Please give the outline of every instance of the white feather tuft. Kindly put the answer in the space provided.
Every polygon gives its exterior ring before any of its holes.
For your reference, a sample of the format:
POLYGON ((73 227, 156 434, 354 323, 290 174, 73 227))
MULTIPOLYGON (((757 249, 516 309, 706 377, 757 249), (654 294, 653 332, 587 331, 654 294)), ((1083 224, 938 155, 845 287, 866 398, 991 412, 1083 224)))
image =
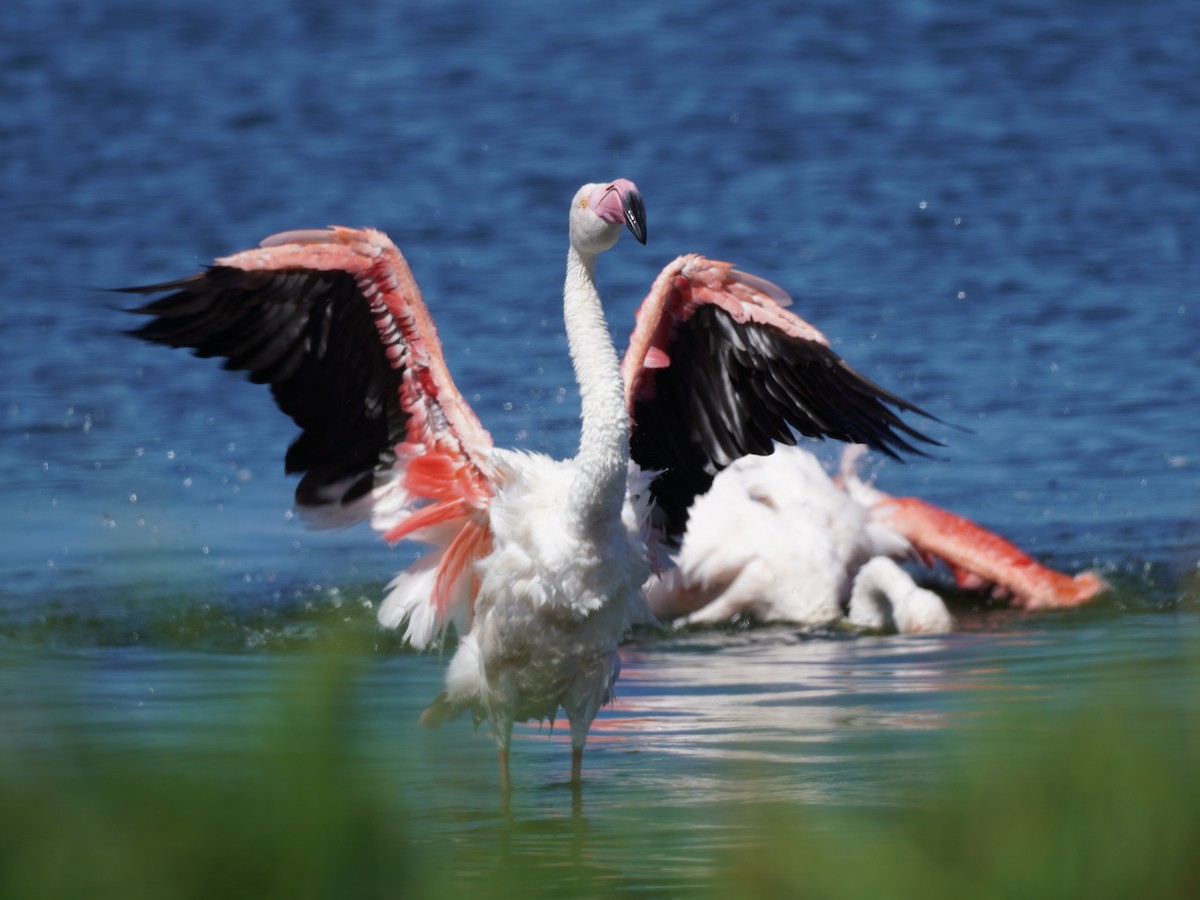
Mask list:
POLYGON ((431 552, 397 575, 388 586, 388 593, 378 611, 377 618, 382 627, 397 628, 407 621, 405 638, 415 649, 423 649, 430 645, 443 629, 444 625, 434 605, 430 602, 438 564, 442 556, 441 552, 431 552))
POLYGON ((860 475, 858 469, 861 461, 866 455, 868 448, 860 444, 851 444, 844 449, 840 463, 837 478, 843 490, 864 507, 869 508, 875 504, 889 498, 889 495, 874 486, 873 478, 863 479, 860 475))
POLYGON ((348 527, 369 519, 375 531, 386 532, 400 523, 412 512, 407 508, 413 498, 404 489, 398 475, 394 473, 377 474, 375 487, 349 503, 342 502, 345 495, 362 477, 357 475, 323 485, 311 494, 315 503, 297 503, 296 511, 307 526, 315 530, 322 530, 348 527))
POLYGON ((409 506, 414 499, 403 486, 400 474, 394 471, 384 476, 377 475, 377 484, 370 494, 370 516, 372 528, 378 532, 385 533, 400 525, 411 513, 409 506))
POLYGON ((481 688, 487 683, 480 656, 478 642, 474 634, 467 634, 459 643, 457 649, 448 666, 445 678, 446 694, 447 700, 457 709, 467 708, 475 705, 481 701, 481 688))

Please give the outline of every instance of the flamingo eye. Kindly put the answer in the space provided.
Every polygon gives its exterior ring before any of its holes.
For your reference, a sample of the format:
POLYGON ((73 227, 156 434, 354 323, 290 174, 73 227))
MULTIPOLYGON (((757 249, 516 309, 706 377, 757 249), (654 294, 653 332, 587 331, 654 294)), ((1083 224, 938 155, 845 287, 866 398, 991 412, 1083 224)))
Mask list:
POLYGON ((580 208, 588 208, 588 197, 583 197, 580 202, 580 208))

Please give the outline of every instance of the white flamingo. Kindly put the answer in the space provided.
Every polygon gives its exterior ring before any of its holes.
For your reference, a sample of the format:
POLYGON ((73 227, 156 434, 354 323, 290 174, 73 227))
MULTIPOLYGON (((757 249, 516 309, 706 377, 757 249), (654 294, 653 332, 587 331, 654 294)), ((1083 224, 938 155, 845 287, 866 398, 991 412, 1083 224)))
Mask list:
POLYGON ((136 310, 154 318, 134 333, 144 339, 227 359, 226 368, 249 371, 251 380, 270 384, 277 403, 303 429, 285 456, 287 472, 304 473, 296 492, 297 509, 316 527, 367 520, 389 540, 418 539, 434 549, 394 580, 378 614, 382 625, 406 627, 406 638, 417 649, 436 641, 452 619, 461 640, 447 670, 445 689, 421 718, 434 725, 465 711, 489 720, 498 743, 502 784, 507 788, 509 744, 514 721, 554 718, 561 707, 571 723, 573 783, 578 784, 586 735, 599 707, 610 698, 619 667, 617 645, 634 621, 648 617, 642 587, 649 573, 646 532, 650 496, 656 501, 654 528, 662 541, 676 540, 692 500, 726 464, 748 453, 769 453, 774 440, 794 441, 792 430, 863 442, 888 453, 909 448, 901 433, 927 441, 889 408, 922 412, 850 370, 817 331, 779 306, 787 296, 767 282, 698 256, 682 256, 663 270, 642 307, 622 374, 593 279, 596 257, 616 242, 623 224, 645 243, 645 205, 632 181, 582 186, 571 203, 564 299, 564 321, 581 397, 582 429, 578 455, 565 461, 497 448, 450 379, 431 318, 404 258, 380 231, 338 228, 283 233, 181 281, 128 290, 171 294, 136 310))
POLYGON ((717 475, 709 491, 696 499, 689 512, 687 530, 669 568, 651 582, 647 596, 654 614, 681 624, 720 624, 742 615, 761 621, 823 626, 845 619, 855 626, 906 633, 945 632, 956 626, 940 596, 920 586, 892 560, 910 558, 945 562, 964 588, 989 589, 1014 605, 1033 609, 1073 606, 1088 601, 1108 587, 1094 571, 1070 577, 1041 565, 1008 541, 969 520, 914 497, 892 497, 858 477, 856 466, 864 447, 847 447, 837 477, 831 477, 814 455, 798 447, 780 447, 773 455, 743 457, 717 475))

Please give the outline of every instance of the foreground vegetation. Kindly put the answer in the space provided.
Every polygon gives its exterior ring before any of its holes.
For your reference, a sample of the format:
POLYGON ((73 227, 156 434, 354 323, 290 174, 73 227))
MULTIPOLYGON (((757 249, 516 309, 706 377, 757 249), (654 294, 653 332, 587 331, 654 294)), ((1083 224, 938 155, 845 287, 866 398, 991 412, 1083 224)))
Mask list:
POLYGON ((0 898, 232 898, 533 896, 898 897, 1200 897, 1200 719, 1195 666, 1174 674, 1171 698, 1159 698, 1136 672, 1047 715, 1045 706, 1009 713, 951 737, 939 754, 939 784, 900 787, 900 801, 848 810, 772 803, 705 808, 702 814, 726 828, 712 857, 681 868, 659 867, 661 811, 649 796, 604 850, 619 864, 597 867, 587 831, 579 822, 497 818, 482 823, 485 839, 463 842, 461 822, 407 806, 404 765, 365 770, 353 740, 351 688, 360 654, 329 654, 302 679, 287 684, 247 721, 238 752, 198 746, 183 759, 162 749, 103 741, 68 726, 44 744, 0 739, 0 898))

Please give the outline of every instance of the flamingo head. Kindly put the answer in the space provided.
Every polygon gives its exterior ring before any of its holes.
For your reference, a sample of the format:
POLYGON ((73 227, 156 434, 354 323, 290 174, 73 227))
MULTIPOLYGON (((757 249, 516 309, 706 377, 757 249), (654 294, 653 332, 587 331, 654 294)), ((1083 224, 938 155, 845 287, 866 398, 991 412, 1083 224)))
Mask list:
POLYGON ((611 248, 618 239, 622 225, 626 226, 641 244, 646 242, 646 216, 644 202, 635 184, 627 179, 618 179, 612 182, 587 184, 580 188, 572 202, 570 218, 570 236, 572 244, 578 251, 594 255, 611 248))

